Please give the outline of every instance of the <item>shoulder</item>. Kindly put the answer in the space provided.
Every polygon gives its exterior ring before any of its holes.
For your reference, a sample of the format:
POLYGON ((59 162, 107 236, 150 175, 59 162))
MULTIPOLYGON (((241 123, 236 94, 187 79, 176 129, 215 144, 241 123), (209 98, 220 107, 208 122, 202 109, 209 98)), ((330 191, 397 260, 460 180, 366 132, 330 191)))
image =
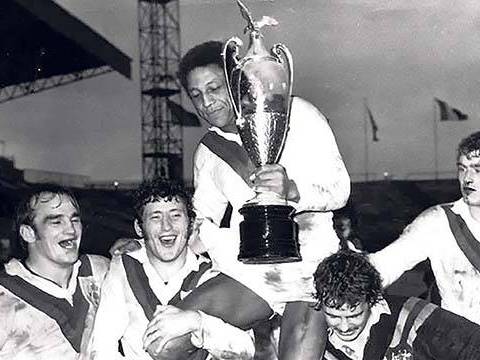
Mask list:
POLYGON ((438 230, 438 227, 444 224, 445 217, 445 213, 439 204, 429 208, 420 213, 411 223, 406 226, 402 233, 402 236, 412 234, 418 234, 438 230))
POLYGON ((100 273, 104 273, 103 274, 107 272, 109 267, 110 261, 109 259, 103 256, 97 255, 86 255, 86 256, 90 262, 93 271, 100 273))
POLYGON ((11 292, 6 288, 0 285, 0 319, 9 319, 9 315, 15 314, 21 311, 27 310, 30 306, 29 304, 11 292))
MULTIPOLYGON (((0 313, 1 313, 5 310, 6 310, 17 302, 21 301, 20 300, 8 290, 0 284, 0 313)), ((8 276, 10 275, 5 275, 8 276)))
POLYGON ((131 253, 123 253, 125 254, 114 255, 111 260, 110 263, 109 273, 117 273, 121 271, 122 273, 124 270, 124 261, 128 261, 129 260, 134 261, 138 261, 133 256, 132 258, 131 253))
POLYGON ((390 314, 385 314, 385 316, 389 319, 391 319, 388 321, 395 321, 395 319, 397 319, 400 312, 404 304, 408 299, 408 297, 395 295, 385 294, 384 295, 384 299, 390 311, 390 314))
POLYGON ((323 142, 330 143, 333 136, 333 133, 325 116, 311 103, 299 97, 294 97, 292 100, 292 104, 289 123, 289 134, 293 133, 295 138, 302 139, 309 138, 319 144, 323 144, 323 142))
POLYGON ((442 207, 451 204, 440 204, 433 206, 425 210, 418 215, 414 221, 415 222, 424 222, 435 221, 441 219, 445 217, 445 212, 443 208, 442 207))
POLYGON ((197 146, 195 150, 193 158, 195 167, 196 166, 201 166, 205 163, 207 163, 211 156, 214 155, 210 149, 202 142, 203 140, 210 132, 208 132, 202 139, 197 146))
POLYGON ((116 255, 112 256, 107 273, 106 274, 102 287, 107 289, 108 288, 115 287, 121 284, 125 283, 127 277, 126 272, 123 261, 124 257, 130 258, 128 254, 122 254, 120 255, 116 255))
POLYGON ((319 122, 327 124, 328 123, 327 119, 320 111, 317 107, 308 101, 295 95, 292 99, 291 115, 296 117, 298 115, 302 117, 308 116, 308 118, 312 117, 319 122))

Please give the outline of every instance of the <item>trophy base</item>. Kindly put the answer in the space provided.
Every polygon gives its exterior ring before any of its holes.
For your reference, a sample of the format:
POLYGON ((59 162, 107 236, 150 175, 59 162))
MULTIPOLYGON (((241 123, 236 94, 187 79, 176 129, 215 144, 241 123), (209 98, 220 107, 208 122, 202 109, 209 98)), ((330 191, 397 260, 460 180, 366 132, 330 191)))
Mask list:
POLYGON ((242 207, 239 211, 244 217, 244 221, 240 222, 240 235, 241 239, 238 260, 247 264, 265 264, 294 262, 301 261, 301 256, 299 252, 298 233, 298 226, 295 221, 291 219, 291 215, 295 209, 291 206, 285 205, 247 205, 242 207))

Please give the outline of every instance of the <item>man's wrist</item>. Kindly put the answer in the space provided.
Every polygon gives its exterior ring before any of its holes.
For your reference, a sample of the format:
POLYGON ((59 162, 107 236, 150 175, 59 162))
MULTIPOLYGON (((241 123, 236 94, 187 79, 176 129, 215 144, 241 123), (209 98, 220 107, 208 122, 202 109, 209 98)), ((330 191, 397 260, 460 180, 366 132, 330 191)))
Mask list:
POLYGON ((201 332, 202 330, 202 316, 200 312, 201 311, 187 310, 191 319, 191 323, 190 321, 191 327, 191 331, 194 332, 201 332))
POLYGON ((190 332, 191 340, 192 345, 193 345, 198 348, 203 348, 204 343, 203 332, 203 317, 201 311, 196 310, 198 311, 192 311, 192 318, 195 320, 191 321, 195 324, 195 329, 190 332))
POLYGON ((289 183, 287 196, 287 200, 291 201, 296 202, 298 203, 300 199, 300 195, 298 189, 294 180, 289 179, 289 183))

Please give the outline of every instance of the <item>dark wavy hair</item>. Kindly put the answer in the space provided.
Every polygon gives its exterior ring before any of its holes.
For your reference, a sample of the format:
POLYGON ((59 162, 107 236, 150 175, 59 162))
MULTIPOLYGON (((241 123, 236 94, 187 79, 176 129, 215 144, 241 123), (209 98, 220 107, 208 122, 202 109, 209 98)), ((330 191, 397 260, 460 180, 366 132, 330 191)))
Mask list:
POLYGON ((314 274, 314 278, 317 302, 316 309, 320 310, 322 305, 339 308, 346 304, 354 306, 365 301, 371 306, 379 302, 383 297, 382 279, 379 273, 369 261, 365 254, 354 252, 350 250, 340 250, 340 251, 328 257, 321 262, 314 274))
POLYGON ((132 193, 133 206, 135 211, 135 218, 141 225, 144 208, 149 203, 165 200, 170 201, 174 200, 181 201, 185 204, 187 210, 187 214, 189 218, 189 232, 195 219, 196 215, 193 209, 192 198, 190 192, 188 191, 179 183, 159 178, 157 178, 150 181, 145 181, 139 186, 137 190, 132 193))
POLYGON ((34 226, 35 209, 40 202, 47 202, 58 196, 65 196, 69 198, 72 204, 80 214, 80 207, 77 199, 71 190, 65 187, 55 184, 40 184, 32 187, 22 196, 16 207, 14 223, 14 230, 16 234, 13 246, 18 253, 18 257, 23 258, 28 257, 28 249, 27 244, 20 235, 20 226, 25 225, 34 226))
POLYGON ((188 83, 187 78, 189 73, 198 67, 202 67, 210 65, 216 65, 223 69, 223 58, 222 60, 223 43, 219 41, 208 41, 197 45, 190 49, 181 59, 177 75, 182 86, 188 91, 188 83))
POLYGON ((457 151, 457 160, 463 155, 467 156, 467 158, 472 155, 477 157, 480 156, 480 130, 479 132, 475 132, 466 137, 467 138, 462 139, 458 146, 457 151))

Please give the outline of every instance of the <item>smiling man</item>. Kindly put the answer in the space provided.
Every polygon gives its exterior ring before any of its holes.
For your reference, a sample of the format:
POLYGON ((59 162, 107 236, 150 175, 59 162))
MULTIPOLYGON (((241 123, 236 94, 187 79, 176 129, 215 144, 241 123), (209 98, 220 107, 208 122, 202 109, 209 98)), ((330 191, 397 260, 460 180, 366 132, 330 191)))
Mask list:
MULTIPOLYGON (((229 97, 223 69, 222 51, 223 43, 216 41, 207 41, 192 48, 183 56, 179 66, 179 79, 190 98, 198 114, 210 127, 195 151, 194 162, 194 207, 201 222, 197 245, 209 253, 216 267, 253 290, 269 303, 274 310, 283 316, 279 346, 279 358, 284 359, 318 359, 321 351, 310 348, 308 341, 312 328, 315 332, 321 329, 315 323, 324 323, 322 313, 311 311, 312 275, 319 261, 338 249, 339 240, 333 229, 332 211, 344 206, 350 194, 350 180, 333 133, 326 119, 314 105, 296 96, 291 99, 291 111, 288 134, 278 163, 265 165, 255 169, 243 147, 236 125, 236 118, 229 97), (295 209, 294 218, 299 227, 298 235, 302 261, 282 264, 244 264, 237 259, 239 246, 239 224, 243 219, 238 210, 258 192, 273 192, 295 209), (220 228, 225 215, 230 204, 232 210, 228 228, 220 228)), ((276 354, 271 354, 271 359, 276 358, 276 354)))
POLYGON ((88 358, 87 349, 100 294, 100 290, 108 265, 108 260, 102 257, 89 255, 79 256, 79 248, 82 236, 82 228, 79 205, 73 194, 66 189, 55 185, 47 185, 31 190, 18 205, 16 216, 16 226, 19 244, 26 252, 26 256, 23 260, 14 258, 5 264, 5 272, 0 273, 0 317, 3 321, 0 330, 0 359, 42 360, 55 359, 69 360, 88 358))
POLYGON ((323 360, 369 360, 382 359, 391 360, 414 359, 447 360, 477 360, 480 347, 480 326, 462 317, 417 298, 384 297, 380 275, 364 254, 348 250, 343 250, 321 261, 314 275, 318 302, 316 308, 324 311, 328 327, 328 340, 323 360))
POLYGON ((95 323, 92 339, 92 358, 113 360, 120 356, 117 350, 118 341, 121 341, 126 359, 151 359, 149 354, 159 359, 185 359, 189 358, 202 359, 211 355, 220 359, 248 359, 253 357, 254 345, 252 338, 248 333, 204 312, 195 310, 182 310, 180 306, 192 291, 214 279, 220 278, 219 273, 211 269, 211 262, 203 256, 194 254, 187 246, 195 216, 189 194, 181 186, 159 179, 143 183, 134 195, 136 217, 133 224, 140 239, 140 248, 119 256, 114 256, 102 290, 101 300, 95 323), (181 348, 169 351, 163 347, 171 339, 172 332, 175 339, 180 338, 181 348), (181 353, 186 347, 190 353, 181 353), (188 344, 184 345, 186 339, 188 344))
POLYGON ((439 290, 442 307, 465 317, 470 320, 480 324, 480 172, 480 132, 475 132, 461 141, 457 150, 457 172, 462 198, 454 202, 435 206, 426 210, 415 219, 404 231, 398 239, 382 250, 372 255, 370 259, 382 275, 384 282, 384 286, 391 284, 405 271, 410 269, 418 263, 429 258, 439 290))

